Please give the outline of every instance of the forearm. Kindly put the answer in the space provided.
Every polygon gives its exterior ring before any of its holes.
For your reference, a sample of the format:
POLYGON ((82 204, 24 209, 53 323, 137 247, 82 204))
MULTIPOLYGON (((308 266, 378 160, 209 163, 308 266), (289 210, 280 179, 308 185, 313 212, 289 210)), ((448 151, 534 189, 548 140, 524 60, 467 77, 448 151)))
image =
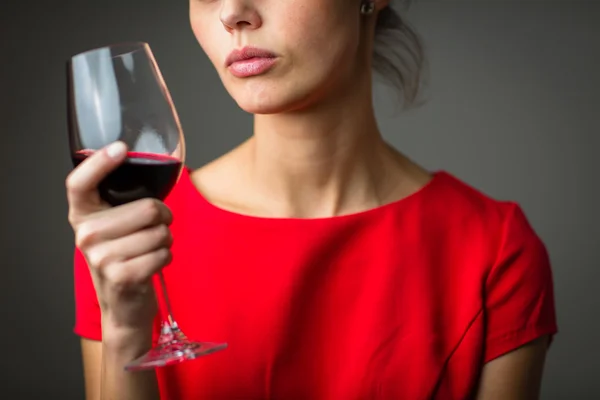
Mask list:
POLYGON ((112 332, 104 335, 103 346, 101 390, 101 400, 160 400, 156 376, 154 370, 135 372, 128 372, 124 370, 126 364, 147 352, 152 346, 151 334, 129 332, 125 334, 112 332))

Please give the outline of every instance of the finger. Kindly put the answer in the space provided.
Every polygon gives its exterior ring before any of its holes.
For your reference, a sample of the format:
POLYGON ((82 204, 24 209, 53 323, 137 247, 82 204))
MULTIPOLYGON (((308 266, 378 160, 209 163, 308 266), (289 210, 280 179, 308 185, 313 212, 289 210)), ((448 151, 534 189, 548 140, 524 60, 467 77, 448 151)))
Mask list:
POLYGON ((125 159, 127 150, 126 146, 122 141, 117 141, 99 151, 95 152, 87 158, 69 174, 66 182, 67 188, 67 196, 70 206, 74 211, 84 213, 91 207, 97 207, 99 197, 97 192, 97 188, 101 181, 125 159))
POLYGON ((118 291, 126 291, 141 284, 148 283, 154 274, 170 263, 172 259, 172 255, 169 249, 161 248, 149 253, 147 253, 124 262, 110 264, 110 266, 101 270, 102 277, 111 285, 113 290, 118 291))
POLYGON ((121 263, 144 255, 155 251, 162 248, 169 249, 173 241, 169 228, 165 225, 158 225, 153 227, 136 232, 130 235, 106 242, 100 244, 91 248, 87 255, 87 259, 90 264, 96 267, 104 267, 114 263, 121 263))
POLYGON ((97 212, 90 218, 80 223, 75 231, 76 239, 76 243, 79 248, 83 248, 99 242, 112 240, 121 238, 150 227, 158 225, 170 225, 172 222, 172 214, 168 207, 160 201, 155 199, 142 199, 137 201, 97 212))

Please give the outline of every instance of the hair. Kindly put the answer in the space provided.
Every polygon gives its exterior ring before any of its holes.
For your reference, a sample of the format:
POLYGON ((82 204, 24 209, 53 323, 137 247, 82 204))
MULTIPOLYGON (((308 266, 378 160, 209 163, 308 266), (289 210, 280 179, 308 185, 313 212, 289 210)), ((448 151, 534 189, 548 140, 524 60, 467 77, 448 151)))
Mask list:
MULTIPOLYGON (((390 5, 379 12, 376 23, 375 42, 373 58, 373 67, 375 71, 400 91, 404 108, 416 105, 421 89, 425 64, 424 46, 417 32, 406 20, 404 16, 399 13, 390 5)), ((407 10, 413 1, 409 0, 400 0, 404 9, 407 10)))

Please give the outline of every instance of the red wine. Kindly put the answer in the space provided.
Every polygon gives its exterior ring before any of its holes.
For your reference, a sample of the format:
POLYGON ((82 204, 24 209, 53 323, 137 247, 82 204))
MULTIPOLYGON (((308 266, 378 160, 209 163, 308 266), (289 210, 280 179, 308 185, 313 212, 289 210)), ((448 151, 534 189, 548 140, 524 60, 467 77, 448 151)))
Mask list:
MULTIPOLYGON (((101 198, 112 206, 120 205, 144 198, 154 198, 162 200, 168 195, 178 179, 182 166, 181 161, 173 157, 148 153, 128 152, 127 159, 104 179, 98 187, 101 198)), ((72 158, 75 168, 85 159, 95 151, 91 150, 83 150, 74 154, 72 158)))

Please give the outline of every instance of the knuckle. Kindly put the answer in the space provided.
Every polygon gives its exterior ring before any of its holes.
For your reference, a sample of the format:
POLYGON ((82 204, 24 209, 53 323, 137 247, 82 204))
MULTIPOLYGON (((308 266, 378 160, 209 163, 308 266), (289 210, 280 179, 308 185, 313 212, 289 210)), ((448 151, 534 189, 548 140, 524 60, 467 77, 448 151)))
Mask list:
POLYGON ((140 206, 142 208, 144 216, 147 219, 154 222, 160 220, 161 213, 160 208, 157 201, 153 199, 142 199, 140 206))
POLYGON ((173 222, 173 215, 171 210, 170 209, 170 208, 163 204, 163 207, 165 211, 165 222, 168 226, 169 225, 173 222))
POLYGON ((65 186, 67 190, 72 191, 76 188, 76 182, 74 176, 74 172, 72 172, 68 174, 65 180, 65 186))
POLYGON ((89 266, 95 270, 99 271, 100 270, 104 270, 108 263, 109 257, 105 252, 100 249, 91 249, 93 250, 87 251, 86 256, 89 266))
POLYGON ((78 215, 74 210, 70 208, 68 212, 68 221, 72 228, 75 229, 75 227, 79 224, 80 220, 79 216, 78 215))
POLYGON ((124 265, 118 264, 114 264, 111 268, 107 268, 104 272, 104 279, 110 289, 110 290, 118 292, 125 292, 130 290, 139 284, 139 282, 136 278, 134 274, 130 273, 128 269, 124 265))
POLYGON ((70 200, 70 198, 76 196, 80 191, 81 193, 81 187, 80 179, 77 179, 77 178, 73 171, 71 174, 69 174, 65 180, 65 185, 67 192, 67 196, 70 200))
POLYGON ((161 248, 155 252, 155 257, 156 261, 161 267, 166 265, 170 263, 172 260, 172 252, 167 248, 161 248))
POLYGON ((75 233, 75 241, 77 248, 84 249, 95 243, 99 233, 97 227, 90 223, 83 223, 78 226, 75 233))
POLYGON ((162 224, 157 227, 156 231, 157 231, 158 240, 162 243, 162 242, 167 243, 171 240, 171 232, 167 225, 162 224))

